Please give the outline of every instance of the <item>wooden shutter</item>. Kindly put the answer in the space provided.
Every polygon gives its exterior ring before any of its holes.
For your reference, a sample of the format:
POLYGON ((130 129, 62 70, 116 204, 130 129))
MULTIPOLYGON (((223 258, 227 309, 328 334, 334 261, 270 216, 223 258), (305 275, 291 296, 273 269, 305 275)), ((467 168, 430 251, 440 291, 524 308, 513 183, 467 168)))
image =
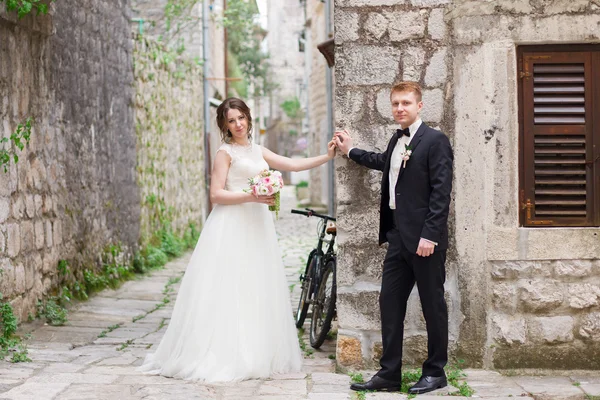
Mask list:
POLYGON ((523 226, 598 226, 598 199, 597 168, 598 145, 594 149, 594 140, 598 140, 598 132, 594 133, 594 120, 598 113, 594 98, 595 86, 594 68, 600 68, 593 51, 528 51, 524 48, 519 55, 521 86, 520 118, 521 126, 521 221, 523 226))

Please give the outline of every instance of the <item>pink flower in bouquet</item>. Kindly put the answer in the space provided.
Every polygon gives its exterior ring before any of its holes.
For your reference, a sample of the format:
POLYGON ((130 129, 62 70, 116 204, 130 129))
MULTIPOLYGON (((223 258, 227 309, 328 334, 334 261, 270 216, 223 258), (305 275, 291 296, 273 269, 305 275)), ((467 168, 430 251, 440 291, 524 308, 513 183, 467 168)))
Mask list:
POLYGON ((269 206, 269 210, 277 212, 276 213, 277 218, 280 207, 280 191, 283 186, 283 180, 280 172, 271 170, 263 170, 254 177, 248 180, 250 188, 244 191, 251 193, 256 196, 261 195, 275 196, 275 206, 269 206))

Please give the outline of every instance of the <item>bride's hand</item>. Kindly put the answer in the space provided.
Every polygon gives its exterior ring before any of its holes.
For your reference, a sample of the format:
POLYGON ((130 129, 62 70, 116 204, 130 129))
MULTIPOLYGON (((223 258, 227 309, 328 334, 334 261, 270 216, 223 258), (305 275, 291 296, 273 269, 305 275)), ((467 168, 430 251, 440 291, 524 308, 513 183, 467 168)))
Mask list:
POLYGON ((328 144, 328 150, 327 155, 329 159, 333 159, 335 157, 336 153, 336 148, 337 148, 335 143, 334 140, 331 140, 328 144))
POLYGON ((255 202, 263 204, 266 204, 270 206, 274 206, 275 204, 275 197, 274 195, 268 196, 258 195, 260 196, 253 196, 255 202))

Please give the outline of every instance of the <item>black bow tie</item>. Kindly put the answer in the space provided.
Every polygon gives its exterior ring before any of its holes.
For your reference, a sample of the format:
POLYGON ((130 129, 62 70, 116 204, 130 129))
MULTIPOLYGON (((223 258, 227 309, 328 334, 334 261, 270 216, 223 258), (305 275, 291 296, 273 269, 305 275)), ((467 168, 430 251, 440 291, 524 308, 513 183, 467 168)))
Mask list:
POLYGON ((406 129, 397 129, 397 132, 398 138, 402 138, 400 137, 405 136, 410 137, 410 133, 409 128, 404 128, 406 129))

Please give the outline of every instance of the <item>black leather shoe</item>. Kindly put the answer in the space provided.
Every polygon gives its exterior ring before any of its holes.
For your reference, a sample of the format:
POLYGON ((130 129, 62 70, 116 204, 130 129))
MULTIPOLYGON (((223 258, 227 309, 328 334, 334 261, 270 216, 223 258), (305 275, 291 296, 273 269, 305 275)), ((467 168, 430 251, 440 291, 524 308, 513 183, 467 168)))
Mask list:
POLYGON ((400 382, 393 381, 385 379, 375 375, 368 382, 362 383, 352 383, 350 387, 352 390, 359 391, 378 391, 395 392, 400 391, 401 386, 400 382))
POLYGON ((446 376, 435 377, 431 376, 422 376, 416 384, 409 388, 408 393, 411 394, 421 394, 429 392, 447 386, 447 381, 446 376))

